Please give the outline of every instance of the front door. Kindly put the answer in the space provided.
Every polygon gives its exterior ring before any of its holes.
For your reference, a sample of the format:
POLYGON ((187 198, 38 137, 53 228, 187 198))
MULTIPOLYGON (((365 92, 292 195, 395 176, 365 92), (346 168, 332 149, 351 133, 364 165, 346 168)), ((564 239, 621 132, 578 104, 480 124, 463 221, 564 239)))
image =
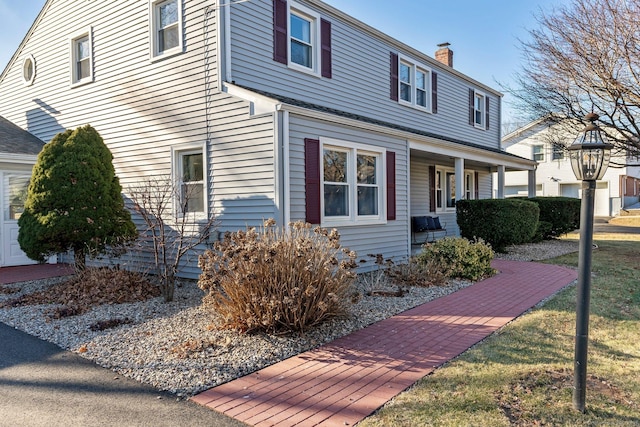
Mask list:
POLYGON ((2 250, 0 254, 0 266, 9 266, 33 264, 36 262, 27 257, 20 247, 17 239, 18 235, 18 220, 24 209, 24 204, 26 197, 28 184, 30 178, 29 174, 15 172, 5 172, 0 174, 2 184, 0 190, 0 199, 2 202, 2 212, 0 235, 0 242, 2 250))

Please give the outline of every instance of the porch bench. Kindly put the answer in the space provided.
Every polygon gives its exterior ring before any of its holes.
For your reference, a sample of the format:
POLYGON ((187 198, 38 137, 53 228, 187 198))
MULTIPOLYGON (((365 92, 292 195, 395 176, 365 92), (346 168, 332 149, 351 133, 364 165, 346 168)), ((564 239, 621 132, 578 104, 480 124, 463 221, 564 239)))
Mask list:
POLYGON ((412 240, 412 244, 419 245, 435 241, 438 236, 438 238, 445 237, 447 233, 446 224, 442 224, 439 217, 423 216, 411 216, 412 240), (422 234, 426 232, 425 239, 418 240, 418 234, 422 234))

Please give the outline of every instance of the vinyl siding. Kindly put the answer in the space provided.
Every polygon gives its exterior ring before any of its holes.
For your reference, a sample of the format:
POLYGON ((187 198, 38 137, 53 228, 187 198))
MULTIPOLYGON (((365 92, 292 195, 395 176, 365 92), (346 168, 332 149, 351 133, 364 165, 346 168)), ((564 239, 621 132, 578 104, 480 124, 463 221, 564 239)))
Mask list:
POLYGON ((282 95, 336 109, 488 147, 499 148, 500 98, 495 94, 462 79, 436 64, 428 64, 438 75, 438 114, 432 114, 402 105, 390 99, 389 54, 393 50, 417 62, 424 63, 424 58, 415 58, 371 34, 326 13, 321 16, 332 23, 332 42, 333 78, 327 79, 294 70, 273 60, 272 11, 271 1, 241 3, 231 8, 231 24, 232 80, 241 85, 282 95), (490 97, 490 127, 488 131, 476 129, 469 124, 468 90, 471 88, 483 91, 490 97))
MULTIPOLYGON (((148 176, 169 176, 171 172, 171 148, 186 144, 204 144, 207 139, 205 84, 217 82, 215 58, 215 25, 210 25, 207 37, 212 44, 208 48, 209 59, 205 61, 203 33, 205 0, 190 0, 183 3, 184 53, 151 62, 150 58, 149 5, 148 1, 126 0, 118 3, 118 7, 106 7, 100 2, 53 1, 39 22, 0 83, 0 114, 45 141, 64 129, 90 124, 98 130, 114 156, 113 163, 122 185, 125 199, 130 188, 148 176), (71 88, 70 38, 92 26, 94 82, 71 88), (31 53, 36 60, 36 76, 32 86, 25 87, 22 82, 22 58, 31 53)), ((193 278, 199 272, 195 261, 183 273, 193 278)), ((142 257, 122 261, 134 264, 143 261, 142 257)), ((220 185, 224 186, 225 179, 223 167, 220 173, 220 185)), ((210 10, 210 24, 215 22, 215 9, 210 10)), ((238 181, 247 176, 240 167, 238 181)), ((218 183, 209 182, 209 188, 212 192, 218 183)), ((208 164, 215 170, 215 159, 208 164)), ((210 171, 210 179, 218 178, 210 171)))
POLYGON ((357 252, 360 258, 368 262, 362 266, 365 268, 373 264, 367 254, 383 253, 385 257, 392 258, 396 261, 408 258, 409 227, 408 218, 408 143, 400 139, 322 121, 290 115, 290 145, 291 217, 292 221, 305 220, 305 181, 304 158, 304 138, 318 139, 323 137, 385 148, 396 153, 396 220, 390 221, 382 225, 343 226, 338 228, 341 235, 341 244, 357 252))

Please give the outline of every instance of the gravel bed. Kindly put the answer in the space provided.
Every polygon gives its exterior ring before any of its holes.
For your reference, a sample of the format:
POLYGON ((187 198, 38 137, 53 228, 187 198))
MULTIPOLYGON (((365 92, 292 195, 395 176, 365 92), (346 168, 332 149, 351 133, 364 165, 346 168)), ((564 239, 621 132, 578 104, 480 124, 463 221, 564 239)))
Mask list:
MULTIPOLYGON (((82 315, 50 320, 47 313, 54 305, 36 305, 0 309, 0 321, 11 326, 75 352, 123 375, 175 394, 179 397, 187 397, 316 347, 398 313, 471 285, 465 281, 450 281, 445 287, 411 288, 401 297, 366 296, 371 289, 371 281, 359 280, 355 286, 363 298, 351 306, 348 318, 329 321, 303 334, 276 335, 268 334, 241 334, 231 331, 218 330, 213 326, 215 314, 200 306, 203 293, 194 282, 185 282, 176 289, 174 302, 164 303, 161 297, 142 302, 99 306, 82 315), (95 330, 97 322, 114 321, 127 322, 107 330, 95 330)), ((526 260, 550 258, 564 253, 577 251, 577 242, 553 241, 529 247, 528 251, 521 246, 499 258, 526 260)), ((0 294, 0 302, 42 289, 64 279, 56 278, 8 285, 21 291, 13 294, 0 294)))

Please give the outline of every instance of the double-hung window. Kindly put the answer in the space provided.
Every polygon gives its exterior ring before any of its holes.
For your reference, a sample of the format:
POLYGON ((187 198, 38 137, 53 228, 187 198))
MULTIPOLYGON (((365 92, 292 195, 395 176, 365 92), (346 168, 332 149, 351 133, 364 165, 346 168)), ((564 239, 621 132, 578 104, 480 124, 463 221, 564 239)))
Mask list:
POLYGON ((485 95, 479 92, 475 92, 474 97, 474 126, 481 128, 485 128, 485 120, 486 112, 485 108, 486 104, 485 99, 485 95))
POLYGON ((174 149, 174 173, 176 177, 178 192, 176 202, 176 216, 180 217, 187 214, 192 214, 204 216, 207 212, 207 205, 206 201, 207 187, 205 179, 206 174, 204 148, 199 145, 174 149))
POLYGON ((429 111, 431 111, 431 101, 430 97, 431 91, 431 70, 425 67, 415 63, 407 59, 401 58, 399 66, 399 102, 403 104, 429 111))
POLYGON ((181 0, 150 0, 150 19, 152 59, 157 58, 165 57, 182 52, 183 46, 182 21, 182 4, 181 0))
POLYGON ((309 9, 295 3, 291 2, 289 6, 289 16, 288 27, 289 41, 288 45, 289 53, 289 66, 300 70, 317 74, 319 73, 320 53, 319 41, 320 27, 320 19, 319 15, 309 9))
POLYGON ((92 29, 91 28, 71 38, 71 77, 72 85, 78 85, 87 83, 93 81, 93 56, 92 33, 92 29))
POLYGON ((322 191, 322 207, 323 223, 343 224, 350 223, 375 223, 384 221, 384 185, 385 179, 384 150, 377 148, 327 139, 322 141, 322 159, 321 163, 322 191))
POLYGON ((534 161, 540 162, 544 162, 544 145, 540 144, 541 145, 533 145, 532 148, 532 156, 534 161))
POLYGON ((565 149, 563 145, 558 143, 553 143, 552 146, 552 160, 560 160, 564 159, 564 157, 565 149))

